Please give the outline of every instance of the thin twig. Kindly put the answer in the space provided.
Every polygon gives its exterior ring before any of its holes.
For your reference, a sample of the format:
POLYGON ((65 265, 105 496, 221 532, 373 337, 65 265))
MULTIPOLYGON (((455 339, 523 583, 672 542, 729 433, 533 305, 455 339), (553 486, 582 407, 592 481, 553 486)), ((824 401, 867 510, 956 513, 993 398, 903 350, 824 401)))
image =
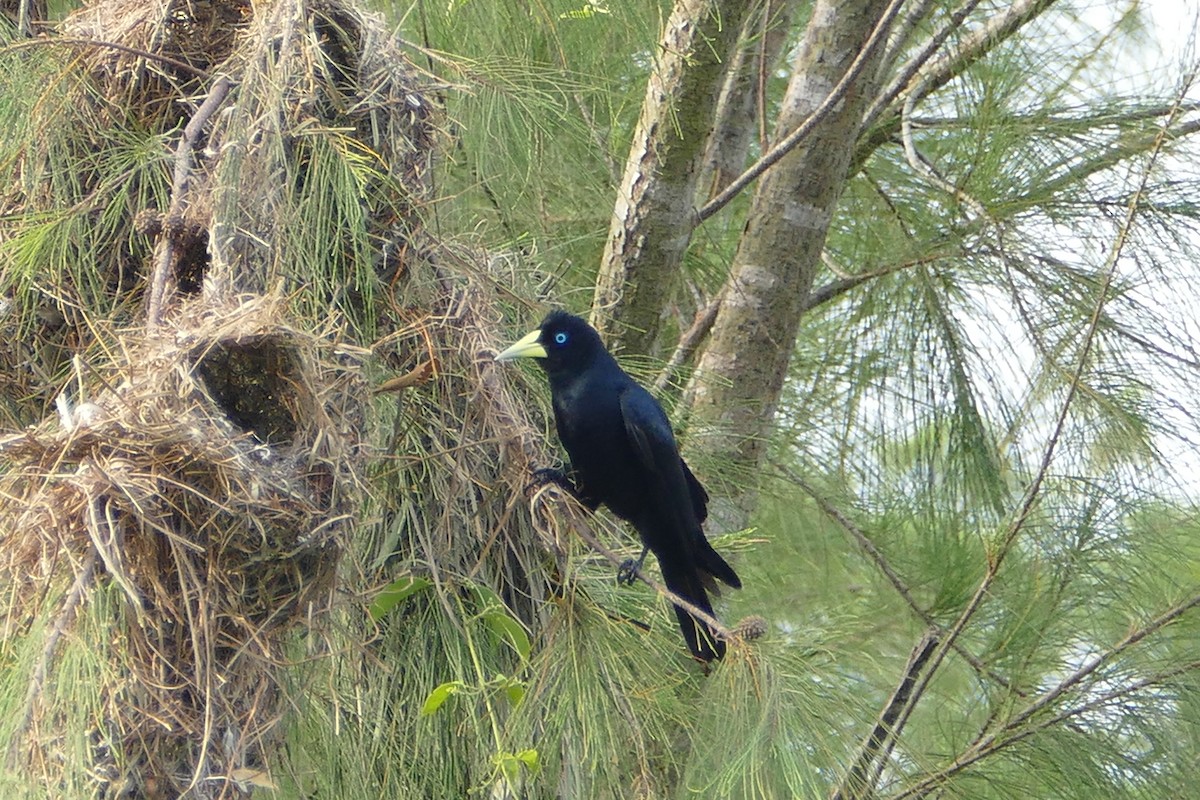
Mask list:
POLYGON ((210 77, 208 72, 185 62, 163 55, 150 52, 118 43, 81 37, 55 37, 34 39, 12 43, 0 49, 0 54, 32 47, 66 45, 115 50, 167 65, 181 71, 187 72, 201 79, 206 79, 210 77))
POLYGON ((887 46, 880 58, 885 70, 896 72, 893 68, 903 53, 912 49, 910 45, 914 33, 920 25, 927 22, 928 15, 937 0, 914 0, 907 4, 890 31, 887 46))
MULTIPOLYGON (((906 584, 871 540, 851 519, 807 482, 783 464, 775 463, 776 468, 782 476, 805 492, 815 501, 822 512, 840 526, 868 556, 914 613, 925 625, 940 632, 942 628, 926 610, 919 605, 906 584)), ((1022 697, 1026 697, 1027 693, 1018 688, 1008 679, 992 670, 988 665, 960 644, 955 642, 953 649, 961 657, 980 675, 988 678, 1008 690, 1022 697)))
POLYGON ((1200 595, 1196 595, 1168 610, 1091 660, 1021 710, 990 735, 981 738, 947 766, 928 776, 899 795, 895 800, 919 796, 971 765, 1034 734, 1119 698, 1158 684, 1171 677, 1200 668, 1200 662, 1189 662, 1110 690, 1022 729, 1034 716, 1048 709, 1066 694, 1124 652, 1200 605, 1200 595))
POLYGON ((18 745, 32 723, 35 706, 44 686, 50 663, 53 659, 60 640, 68 627, 74 620, 84 592, 91 583, 98 552, 93 548, 88 553, 78 572, 48 635, 32 674, 25 698, 23 718, 16 728, 11 738, 8 757, 11 764, 16 762, 18 745))
POLYGON ((892 0, 849 68, 820 104, 808 117, 749 168, 729 184, 715 197, 698 210, 696 215, 697 223, 702 222, 715 214, 762 174, 805 140, 837 105, 842 102, 850 86, 861 74, 874 51, 884 39, 892 21, 904 3, 904 0, 892 0))
POLYGON ((223 101, 232 85, 229 78, 221 76, 214 84, 208 96, 185 128, 176 151, 171 198, 169 207, 158 242, 154 271, 150 282, 147 319, 147 331, 153 333, 161 321, 169 277, 177 261, 177 224, 182 218, 186 203, 187 189, 192 167, 192 152, 204 126, 223 101))
POLYGON ((895 741, 894 723, 909 700, 917 678, 932 654, 938 642, 939 632, 935 627, 927 630, 912 651, 900 681, 881 713, 874 728, 864 743, 854 764, 833 796, 833 800, 854 800, 870 796, 895 741))
POLYGON ((815 501, 822 512, 848 533, 883 574, 913 611, 928 625, 936 625, 932 619, 916 601, 907 586, 873 542, 857 525, 805 480, 781 463, 775 463, 776 469, 789 481, 805 492, 815 501))
POLYGON ((678 370, 693 354, 703 339, 711 330, 722 302, 722 296, 718 296, 697 313, 691 326, 680 339, 671 357, 655 380, 654 387, 657 392, 663 392, 678 370))
POLYGON ((896 98, 916 80, 917 84, 910 90, 925 96, 949 82, 976 63, 1051 5, 1054 0, 1019 0, 991 17, 978 28, 971 30, 953 49, 933 58, 951 32, 961 27, 961 21, 956 18, 962 10, 971 11, 978 3, 972 0, 968 5, 952 14, 946 25, 931 37, 923 48, 900 68, 890 85, 881 92, 864 115, 861 129, 869 133, 859 145, 852 161, 852 171, 856 171, 879 145, 889 140, 894 130, 899 109, 895 105, 896 98), (883 124, 875 124, 886 115, 883 124))
POLYGON ((1065 678, 1054 688, 1044 693, 1008 721, 1002 730, 1013 729, 1039 712, 1056 702, 1060 697, 1123 653, 1200 605, 1200 595, 1196 595, 1163 613, 1141 628, 1129 634, 1109 649, 1098 655, 1065 678))
POLYGON ((919 152, 913 137, 913 111, 920 96, 915 90, 907 96, 901 114, 901 137, 906 159, 916 173, 971 209, 975 216, 994 226, 999 231, 1003 231, 998 223, 982 203, 963 189, 943 177, 928 158, 919 152))

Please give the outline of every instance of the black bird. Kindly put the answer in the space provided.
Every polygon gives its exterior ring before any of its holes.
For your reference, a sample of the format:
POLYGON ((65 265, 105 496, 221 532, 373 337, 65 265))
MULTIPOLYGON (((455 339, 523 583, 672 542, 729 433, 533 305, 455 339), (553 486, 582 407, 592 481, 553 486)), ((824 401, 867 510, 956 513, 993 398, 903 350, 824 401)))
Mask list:
MULTIPOLYGON (((645 546, 657 556, 666 588, 712 615, 706 588, 716 591, 714 577, 737 589, 742 585, 736 573, 710 545, 700 526, 707 516, 708 495, 682 459, 667 416, 653 396, 624 372, 604 347, 597 332, 582 319, 561 311, 552 311, 537 328, 497 356, 497 362, 523 357, 536 358, 549 376, 557 432, 570 458, 574 493, 592 511, 602 503, 636 528, 645 546)), ((725 643, 678 605, 674 609, 691 654, 706 662, 725 655, 725 643)))

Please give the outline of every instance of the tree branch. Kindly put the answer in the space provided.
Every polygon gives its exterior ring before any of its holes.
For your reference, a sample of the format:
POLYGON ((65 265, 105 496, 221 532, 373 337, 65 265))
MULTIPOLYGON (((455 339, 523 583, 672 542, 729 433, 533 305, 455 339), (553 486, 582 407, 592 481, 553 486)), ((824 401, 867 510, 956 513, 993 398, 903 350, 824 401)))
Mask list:
POLYGON ((870 797, 894 744, 899 731, 894 725, 902 709, 909 703, 917 678, 927 662, 938 642, 938 632, 934 628, 926 631, 912 651, 900 681, 881 713, 877 723, 864 743, 854 764, 834 794, 832 800, 857 800, 870 797))
POLYGON ((863 130, 868 134, 858 145, 852 163, 852 174, 857 171, 875 149, 891 138, 899 127, 900 104, 896 100, 924 69, 923 74, 910 91, 922 98, 942 87, 985 56, 1053 4, 1056 0, 1019 0, 992 17, 951 51, 934 60, 937 50, 954 31, 959 28, 966 15, 978 4, 978 0, 970 0, 966 6, 952 14, 951 18, 900 70, 897 76, 877 98, 864 116, 863 130), (876 124, 886 117, 882 124, 876 124))
POLYGON ((14 51, 33 47, 65 45, 103 49, 109 49, 137 56, 144 59, 161 63, 170 66, 178 71, 185 72, 202 79, 211 77, 208 72, 185 62, 160 54, 150 52, 118 43, 82 37, 54 37, 33 39, 12 43, 0 49, 0 53, 14 51))
POLYGON ((208 96, 185 128, 176 150, 175 163, 170 203, 157 244, 155 266, 150 282, 148 296, 147 331, 152 334, 161 322, 171 274, 177 262, 177 241, 187 203, 186 197, 192 166, 192 152, 205 124, 223 101, 232 85, 228 77, 220 76, 214 84, 208 96))
POLYGON ((715 214, 764 172, 793 150, 808 137, 819 124, 843 99, 851 84, 859 77, 875 50, 885 37, 892 21, 903 4, 904 0, 892 0, 882 15, 858 54, 847 70, 821 103, 807 118, 741 175, 735 179, 716 196, 696 212, 698 222, 702 222, 715 214))
POLYGON ((803 301, 802 310, 807 311, 831 301, 868 281, 920 266, 927 265, 943 258, 944 254, 936 253, 932 255, 860 273, 845 274, 813 290, 803 301))
MULTIPOLYGON (((1156 133, 1130 140, 1124 140, 1037 187, 1039 197, 1049 197, 1093 175, 1154 148, 1161 137, 1156 133)), ((814 289, 804 301, 803 307, 806 311, 832 301, 872 279, 935 260, 942 256, 936 256, 917 261, 907 262, 862 273, 839 276, 814 289)), ((969 201, 977 215, 962 226, 935 240, 933 244, 945 243, 980 233, 981 229, 993 224, 998 225, 1037 203, 1029 195, 1005 199, 1006 212, 1003 218, 994 217, 989 210, 984 217, 978 214, 982 206, 976 199, 969 201)), ((1168 130, 1167 138, 1175 142, 1200 131, 1200 119, 1176 124, 1168 130)), ((1136 120, 1172 114, 1172 107, 1155 107, 1137 111, 1121 116, 1120 120, 1136 120)), ((957 197, 960 191, 940 178, 933 181, 957 197)), ((1096 125, 1111 124, 1115 121, 1111 114, 1095 118, 1096 125)), ((1182 111, 1196 110, 1192 104, 1181 104, 1178 108, 1182 111)), ((986 251, 975 249, 976 256, 986 251)), ((997 254, 1002 258, 1012 259, 1004 254, 997 254)))
POLYGON ((693 231, 696 189, 716 108, 732 55, 737 51, 742 22, 756 4, 747 0, 675 0, 670 17, 666 20, 647 81, 644 98, 618 190, 593 294, 591 322, 612 348, 638 353, 652 353, 667 300, 678 281, 681 265, 693 231))

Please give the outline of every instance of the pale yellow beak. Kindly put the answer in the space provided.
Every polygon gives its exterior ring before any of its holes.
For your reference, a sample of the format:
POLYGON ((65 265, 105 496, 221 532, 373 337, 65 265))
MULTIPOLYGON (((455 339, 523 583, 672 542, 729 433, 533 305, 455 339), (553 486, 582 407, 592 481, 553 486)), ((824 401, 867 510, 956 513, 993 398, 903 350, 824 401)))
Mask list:
POLYGON ((518 358, 547 358, 547 352, 539 340, 542 332, 538 329, 530 332, 495 357, 497 362, 512 360, 518 358))

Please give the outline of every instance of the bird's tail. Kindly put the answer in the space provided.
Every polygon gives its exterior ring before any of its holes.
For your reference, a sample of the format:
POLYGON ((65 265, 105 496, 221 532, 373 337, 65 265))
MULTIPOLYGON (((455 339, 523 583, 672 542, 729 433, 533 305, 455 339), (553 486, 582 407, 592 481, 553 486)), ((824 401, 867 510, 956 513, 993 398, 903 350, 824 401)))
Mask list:
MULTIPOLYGON (((708 625, 693 618, 691 614, 679 606, 675 606, 674 610, 687 645, 693 656, 705 662, 723 658, 726 650, 725 644, 708 625)), ((665 586, 674 593, 710 615, 714 614, 698 570, 694 566, 673 564, 659 560, 665 586)))
POLYGON ((733 588, 740 589, 742 585, 739 577, 725 559, 712 547, 707 538, 702 532, 697 531, 697 540, 696 553, 701 569, 733 588))

